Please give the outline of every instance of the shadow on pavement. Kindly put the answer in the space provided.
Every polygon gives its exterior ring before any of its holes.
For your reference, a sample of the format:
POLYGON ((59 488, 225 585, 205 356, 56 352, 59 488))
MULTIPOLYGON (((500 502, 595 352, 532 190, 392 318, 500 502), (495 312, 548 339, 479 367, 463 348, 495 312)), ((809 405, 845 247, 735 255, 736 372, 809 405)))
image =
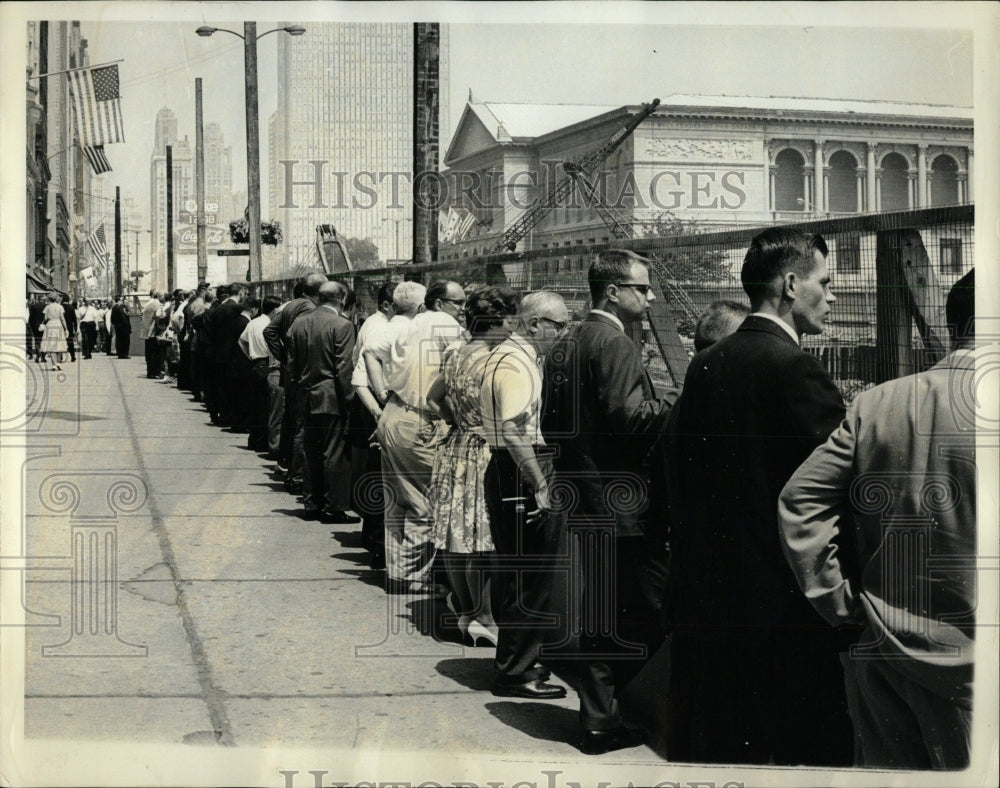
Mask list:
POLYGON ((535 739, 565 743, 574 743, 579 733, 578 715, 576 711, 551 704, 533 702, 507 701, 485 703, 486 710, 500 722, 535 739))
POLYGON ((493 674, 493 658, 463 658, 461 659, 448 659, 442 660, 435 665, 435 670, 441 675, 473 691, 490 692, 493 674))
POLYGON ((76 412, 62 411, 53 410, 45 412, 45 417, 58 420, 77 422, 99 420, 107 420, 106 417, 97 416, 93 416, 76 412))

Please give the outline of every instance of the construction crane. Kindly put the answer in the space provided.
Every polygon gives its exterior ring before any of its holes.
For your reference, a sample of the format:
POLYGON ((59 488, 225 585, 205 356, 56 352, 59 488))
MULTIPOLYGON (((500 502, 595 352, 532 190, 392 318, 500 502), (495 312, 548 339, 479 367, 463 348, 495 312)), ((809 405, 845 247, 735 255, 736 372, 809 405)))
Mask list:
POLYGON ((324 272, 328 274, 341 274, 353 271, 353 266, 346 245, 338 234, 334 226, 330 224, 321 224, 316 226, 316 250, 324 272))
POLYGON ((563 166, 568 175, 543 195, 537 197, 526 210, 503 234, 494 245, 487 250, 487 254, 497 254, 515 250, 518 243, 546 216, 572 192, 576 179, 569 171, 574 170, 588 178, 597 170, 604 160, 622 144, 643 121, 655 111, 660 102, 658 98, 648 104, 644 104, 642 110, 626 124, 615 132, 608 142, 595 151, 576 162, 566 162, 563 166))
MULTIPOLYGON (((581 168, 570 162, 564 162, 563 167, 570 179, 580 190, 586 199, 588 206, 593 208, 616 239, 634 239, 636 234, 630 217, 624 216, 614 207, 606 204, 597 188, 581 168)), ((649 260, 669 303, 679 310, 693 323, 697 321, 700 313, 695 304, 676 282, 669 265, 654 254, 648 252, 645 256, 649 260)))

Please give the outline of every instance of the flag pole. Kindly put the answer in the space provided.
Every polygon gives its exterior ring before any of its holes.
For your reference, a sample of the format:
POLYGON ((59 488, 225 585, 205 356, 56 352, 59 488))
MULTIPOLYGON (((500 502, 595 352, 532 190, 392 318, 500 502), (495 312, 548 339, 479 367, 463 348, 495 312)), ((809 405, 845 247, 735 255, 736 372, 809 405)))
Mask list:
POLYGON ((117 59, 119 60, 110 61, 103 63, 67 69, 54 72, 50 72, 43 74, 27 76, 27 79, 39 79, 52 76, 79 71, 95 69, 110 65, 124 62, 124 59, 117 59))

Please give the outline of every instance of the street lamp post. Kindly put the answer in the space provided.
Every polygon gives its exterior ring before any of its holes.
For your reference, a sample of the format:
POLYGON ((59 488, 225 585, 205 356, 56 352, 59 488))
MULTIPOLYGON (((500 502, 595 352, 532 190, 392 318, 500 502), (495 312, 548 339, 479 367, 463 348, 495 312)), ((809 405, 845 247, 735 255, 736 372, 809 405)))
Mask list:
POLYGON ((400 222, 405 221, 409 221, 409 217, 383 217, 382 222, 391 221, 395 223, 395 259, 397 265, 400 260, 399 255, 399 230, 400 222))
POLYGON ((305 27, 294 25, 273 29, 257 35, 255 22, 245 22, 243 35, 229 29, 206 26, 197 27, 196 34, 206 38, 218 31, 230 33, 244 40, 245 74, 245 104, 247 135, 248 222, 248 231, 250 270, 255 273, 259 283, 263 281, 261 245, 259 143, 258 93, 257 82, 257 41, 269 33, 283 31, 293 36, 304 35, 305 27))

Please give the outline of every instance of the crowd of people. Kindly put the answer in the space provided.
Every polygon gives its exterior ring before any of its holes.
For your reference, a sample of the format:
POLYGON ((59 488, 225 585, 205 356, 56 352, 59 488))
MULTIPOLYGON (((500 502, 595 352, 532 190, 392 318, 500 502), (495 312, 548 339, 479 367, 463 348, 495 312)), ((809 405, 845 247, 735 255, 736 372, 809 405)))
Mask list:
POLYGON ((97 352, 128 359, 131 328, 129 313, 123 295, 113 299, 81 299, 78 304, 66 294, 54 292, 37 294, 28 302, 25 316, 26 330, 26 357, 38 364, 51 363, 51 371, 59 371, 68 354, 70 363, 76 363, 78 350, 81 358, 88 361, 97 352))
POLYGON ((963 277, 946 301, 955 349, 934 369, 866 391, 848 409, 827 371, 800 346, 803 335, 820 333, 834 303, 823 238, 777 227, 757 235, 746 255, 741 276, 750 303, 716 302, 697 321, 695 354, 682 388, 655 391, 633 337, 655 298, 646 259, 628 250, 603 251, 589 269, 590 310, 575 322, 561 295, 547 290, 520 295, 504 285, 465 287, 454 281, 384 283, 374 312, 361 322, 354 293, 343 283, 314 272, 300 279, 290 300, 250 298, 244 283, 155 295, 142 311, 147 377, 174 383, 203 403, 212 422, 248 434, 248 446, 274 461, 304 520, 360 525, 373 568, 385 570, 385 593, 442 597, 462 638, 495 646, 493 695, 540 700, 566 697, 565 680, 579 694, 580 751, 593 755, 639 745, 655 734, 672 762, 958 769, 968 764, 975 576, 959 559, 975 554, 975 466, 968 461, 971 436, 948 397, 974 375, 973 274, 963 277), (662 730, 627 728, 618 704, 623 688, 661 647, 671 654, 662 730), (904 564, 899 529, 918 529, 943 570, 926 572, 926 557, 904 564), (946 476, 950 499, 926 491, 946 476), (946 438, 953 450, 932 451, 937 435, 946 438), (878 487, 872 495, 856 494, 865 482, 878 487))

